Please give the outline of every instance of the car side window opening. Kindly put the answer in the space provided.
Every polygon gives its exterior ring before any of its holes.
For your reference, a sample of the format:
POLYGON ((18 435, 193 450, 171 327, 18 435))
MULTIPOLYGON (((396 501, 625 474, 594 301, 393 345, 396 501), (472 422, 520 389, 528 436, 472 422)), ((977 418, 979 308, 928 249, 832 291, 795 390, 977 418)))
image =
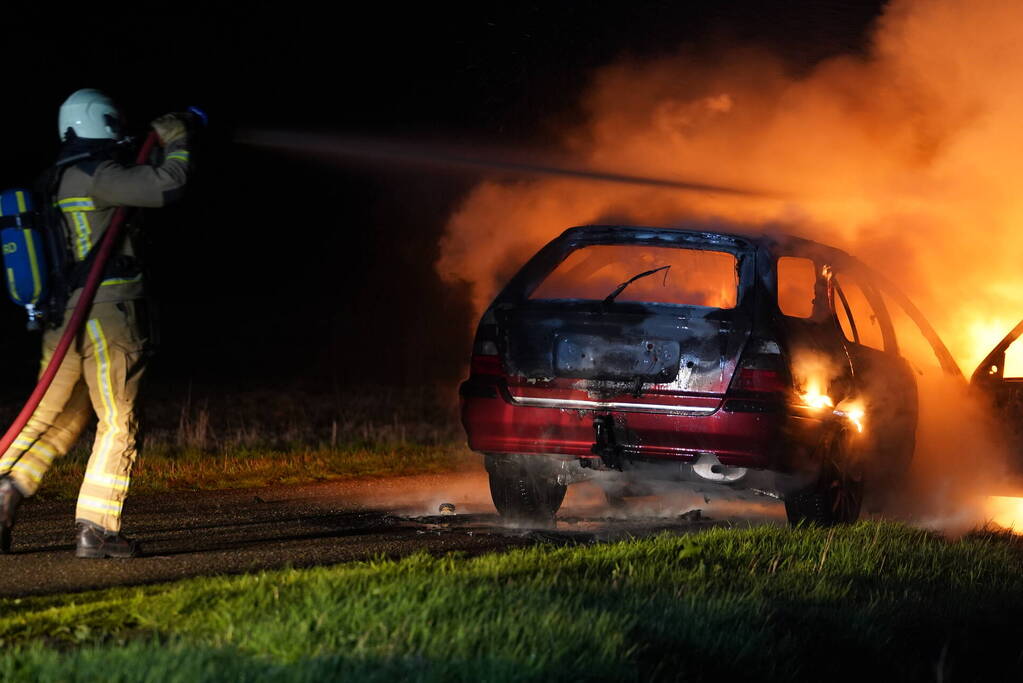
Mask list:
POLYGON ((879 350, 885 350, 884 338, 879 317, 859 283, 844 274, 841 278, 836 276, 833 284, 838 300, 834 305, 843 333, 848 341, 879 350))
POLYGON ((900 304, 896 301, 886 292, 882 291, 881 295, 886 309, 891 320, 898 343, 899 354, 910 363, 918 374, 939 376, 944 372, 940 362, 932 346, 918 326, 900 304))
POLYGON ((738 294, 738 260, 734 254, 719 251, 629 244, 625 245, 589 245, 573 251, 551 272, 528 297, 533 300, 603 300, 623 283, 644 272, 668 266, 665 270, 634 281, 615 298, 616 302, 638 302, 704 306, 726 309, 735 307, 738 294))
POLYGON ((1023 378, 1023 337, 1018 338, 1006 349, 1002 373, 1003 378, 1007 378, 1018 379, 1023 378))
POLYGON ((778 306, 782 313, 787 316, 801 318, 809 318, 813 315, 816 286, 816 266, 810 258, 785 256, 778 258, 776 266, 778 306))

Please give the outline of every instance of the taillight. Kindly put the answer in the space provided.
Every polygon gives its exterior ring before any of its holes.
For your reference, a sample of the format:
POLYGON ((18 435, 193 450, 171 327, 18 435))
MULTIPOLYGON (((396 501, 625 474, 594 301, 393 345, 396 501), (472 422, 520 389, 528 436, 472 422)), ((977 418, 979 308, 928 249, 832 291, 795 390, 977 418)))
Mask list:
POLYGON ((731 383, 731 388, 740 391, 769 392, 785 392, 789 388, 786 381, 786 377, 780 372, 773 370, 753 368, 739 368, 731 383))
POLYGON ((734 391, 768 393, 783 393, 791 391, 791 378, 777 343, 768 341, 751 341, 741 358, 729 388, 734 391))
POLYGON ((482 326, 474 342, 470 367, 471 375, 476 375, 504 376, 504 372, 497 344, 493 339, 493 326, 482 326))
POLYGON ((459 394, 463 401, 475 399, 498 399, 507 379, 496 340, 498 333, 494 312, 488 310, 482 317, 474 340, 470 364, 470 377, 460 385, 459 394))

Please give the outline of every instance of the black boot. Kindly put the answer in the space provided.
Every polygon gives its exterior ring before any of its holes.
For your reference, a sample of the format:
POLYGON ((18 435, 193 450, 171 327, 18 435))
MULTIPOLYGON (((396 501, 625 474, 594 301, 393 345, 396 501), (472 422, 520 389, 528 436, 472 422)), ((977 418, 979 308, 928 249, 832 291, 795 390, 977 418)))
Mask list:
POLYGON ((134 540, 129 538, 118 532, 111 532, 89 523, 78 522, 78 527, 75 556, 79 558, 128 558, 137 557, 141 551, 140 545, 134 540))
POLYGON ((0 554, 6 554, 11 552, 12 530, 17 510, 24 497, 10 478, 5 476, 0 478, 0 554))

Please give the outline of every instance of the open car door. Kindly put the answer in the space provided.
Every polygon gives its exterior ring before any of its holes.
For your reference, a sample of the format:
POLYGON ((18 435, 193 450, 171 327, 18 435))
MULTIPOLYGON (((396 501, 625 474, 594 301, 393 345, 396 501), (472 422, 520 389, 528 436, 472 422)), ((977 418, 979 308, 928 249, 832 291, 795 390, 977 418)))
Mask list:
POLYGON ((972 375, 971 384, 989 396, 1003 422, 1012 441, 1012 446, 1017 454, 1023 455, 1023 341, 1016 342, 1023 334, 1023 321, 1021 321, 992 350, 972 375))

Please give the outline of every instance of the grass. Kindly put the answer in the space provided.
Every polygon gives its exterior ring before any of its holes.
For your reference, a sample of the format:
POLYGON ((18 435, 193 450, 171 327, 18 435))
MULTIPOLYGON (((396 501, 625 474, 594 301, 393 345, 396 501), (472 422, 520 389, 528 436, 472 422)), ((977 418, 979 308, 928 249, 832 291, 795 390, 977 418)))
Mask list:
POLYGON ((715 529, 689 538, 668 535, 620 543, 570 547, 545 546, 476 558, 419 556, 320 568, 190 580, 163 585, 0 602, 0 677, 4 680, 212 681, 365 679, 370 680, 651 680, 1018 680, 1023 665, 1019 626, 1023 613, 1023 545, 1018 538, 991 532, 954 541, 897 524, 869 522, 832 530, 775 528, 715 529))
MULTIPOLYGON (((135 495, 180 490, 211 490, 265 486, 272 484, 298 484, 349 478, 446 472, 478 464, 479 457, 459 443, 433 445, 409 444, 381 444, 333 448, 280 450, 252 448, 241 448, 216 452, 191 450, 171 454, 147 453, 134 467, 131 492, 135 495)), ((48 474, 39 493, 40 498, 76 498, 85 470, 86 456, 59 461, 48 474)))
MULTIPOLYGON (((217 489, 313 482, 340 478, 442 472, 477 464, 479 459, 466 448, 450 389, 397 390, 384 387, 355 388, 341 395, 313 393, 301 390, 226 392, 219 390, 190 389, 183 395, 157 395, 144 406, 144 449, 133 471, 132 494, 188 489, 217 489)), ((66 456, 57 461, 44 480, 39 495, 43 498, 74 498, 78 493, 95 432, 90 428, 66 456)))

